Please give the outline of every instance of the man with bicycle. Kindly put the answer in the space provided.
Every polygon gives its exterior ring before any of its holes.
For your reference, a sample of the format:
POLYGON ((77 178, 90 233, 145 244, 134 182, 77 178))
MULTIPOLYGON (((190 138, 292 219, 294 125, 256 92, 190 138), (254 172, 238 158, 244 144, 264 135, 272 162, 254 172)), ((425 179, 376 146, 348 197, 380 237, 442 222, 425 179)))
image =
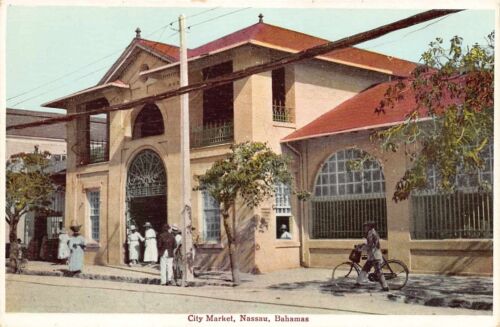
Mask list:
POLYGON ((378 234, 375 229, 375 223, 372 221, 368 221, 363 224, 363 229, 367 242, 366 244, 357 245, 360 251, 366 251, 368 256, 366 262, 358 276, 356 286, 361 286, 361 283, 366 281, 367 275, 373 266, 375 270, 375 274, 379 281, 382 287, 383 291, 389 291, 387 283, 384 276, 381 271, 381 267, 383 262, 383 258, 382 253, 380 249, 380 238, 378 234))

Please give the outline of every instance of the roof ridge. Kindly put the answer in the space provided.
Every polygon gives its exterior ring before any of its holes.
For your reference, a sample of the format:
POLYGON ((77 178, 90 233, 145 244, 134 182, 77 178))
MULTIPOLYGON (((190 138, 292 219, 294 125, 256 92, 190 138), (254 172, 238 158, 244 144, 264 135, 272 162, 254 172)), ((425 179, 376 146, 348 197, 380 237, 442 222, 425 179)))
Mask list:
POLYGON ((145 41, 159 44, 173 47, 178 48, 179 48, 178 46, 167 43, 162 42, 158 41, 151 40, 149 39, 141 38, 136 41, 140 42, 141 40, 144 41, 145 41))
POLYGON ((52 118, 51 115, 58 116, 64 116, 64 114, 60 113, 51 112, 45 111, 40 111, 24 109, 10 108, 6 108, 6 114, 14 115, 18 116, 35 117, 48 118, 52 118))

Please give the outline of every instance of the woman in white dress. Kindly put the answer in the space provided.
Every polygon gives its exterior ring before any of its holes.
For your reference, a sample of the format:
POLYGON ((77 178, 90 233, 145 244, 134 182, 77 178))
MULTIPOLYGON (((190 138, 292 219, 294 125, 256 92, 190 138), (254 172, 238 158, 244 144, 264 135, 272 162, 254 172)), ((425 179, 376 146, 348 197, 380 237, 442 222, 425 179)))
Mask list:
POLYGON ((157 246, 156 233, 149 222, 146 222, 144 226, 146 228, 145 235, 145 243, 144 262, 148 264, 149 265, 155 264, 158 260, 158 250, 157 246))
POLYGON ((81 272, 83 267, 84 257, 84 250, 86 246, 86 242, 84 238, 80 235, 79 231, 82 225, 73 225, 69 228, 73 231, 72 237, 70 237, 68 242, 68 246, 70 250, 69 265, 69 270, 72 275, 74 275, 81 272))
POLYGON ((62 264, 66 264, 68 259, 70 255, 70 249, 68 246, 69 236, 64 228, 62 228, 59 233, 58 240, 59 238, 58 249, 58 259, 62 264))
POLYGON ((129 267, 133 264, 137 264, 139 259, 140 245, 139 241, 144 241, 144 239, 138 231, 137 233, 136 227, 133 225, 130 226, 130 231, 127 238, 129 253, 129 267))

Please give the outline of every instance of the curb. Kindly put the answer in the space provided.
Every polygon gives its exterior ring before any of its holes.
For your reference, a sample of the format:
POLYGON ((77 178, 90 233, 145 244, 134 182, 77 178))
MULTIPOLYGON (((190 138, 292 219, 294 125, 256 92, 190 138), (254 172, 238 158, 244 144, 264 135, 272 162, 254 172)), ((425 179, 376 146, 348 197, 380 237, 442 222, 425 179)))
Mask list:
MULTIPOLYGON (((110 275, 105 275, 85 273, 80 273, 73 276, 66 276, 63 272, 55 271, 46 271, 28 270, 24 270, 19 274, 26 275, 46 276, 59 277, 76 278, 92 280, 98 280, 120 282, 132 283, 139 284, 160 285, 160 278, 138 277, 133 277, 110 275)), ((235 287, 231 282, 213 281, 204 281, 196 280, 191 282, 189 286, 194 286, 198 287, 205 286, 212 286, 235 287)))

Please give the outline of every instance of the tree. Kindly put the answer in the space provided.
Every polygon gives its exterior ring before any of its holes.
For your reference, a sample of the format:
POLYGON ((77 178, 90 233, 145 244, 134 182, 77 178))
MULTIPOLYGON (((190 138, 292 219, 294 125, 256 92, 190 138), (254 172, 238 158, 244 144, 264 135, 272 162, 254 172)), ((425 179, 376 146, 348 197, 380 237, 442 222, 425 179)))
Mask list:
POLYGON ((455 186, 455 178, 460 171, 472 172, 482 168, 484 164, 480 154, 493 139, 494 54, 494 35, 492 32, 486 39, 487 45, 474 44, 472 47, 464 49, 462 39, 457 36, 451 39, 449 49, 443 48, 443 41, 440 37, 430 44, 430 48, 422 54, 423 65, 417 67, 408 79, 400 80, 389 87, 384 98, 375 110, 379 115, 391 109, 408 94, 414 95, 415 104, 405 122, 375 133, 374 139, 380 141, 384 150, 397 151, 404 145, 406 154, 413 163, 397 183, 393 198, 396 202, 408 198, 412 190, 425 188, 427 184, 427 172, 430 167, 434 166, 439 177, 439 186, 445 190, 452 190, 455 186), (431 118, 423 123, 421 118, 431 118))
POLYGON ((290 184, 292 177, 288 170, 288 161, 284 156, 274 153, 266 144, 258 142, 247 142, 231 146, 231 152, 226 158, 217 161, 202 175, 196 177, 199 185, 194 189, 207 191, 219 204, 228 244, 233 283, 237 286, 240 282, 238 261, 236 257, 236 249, 237 245, 235 203, 240 197, 244 205, 254 208, 267 198, 273 195, 276 183, 290 184), (230 212, 232 208, 232 221, 230 221, 230 212))
POLYGON ((34 153, 20 153, 12 155, 6 164, 6 203, 5 207, 6 213, 6 221, 9 225, 9 240, 11 244, 17 241, 17 226, 21 217, 25 214, 32 211, 49 211, 48 207, 51 203, 51 197, 55 189, 48 170, 50 163, 49 159, 50 153, 46 151, 40 152, 35 145, 34 153))

